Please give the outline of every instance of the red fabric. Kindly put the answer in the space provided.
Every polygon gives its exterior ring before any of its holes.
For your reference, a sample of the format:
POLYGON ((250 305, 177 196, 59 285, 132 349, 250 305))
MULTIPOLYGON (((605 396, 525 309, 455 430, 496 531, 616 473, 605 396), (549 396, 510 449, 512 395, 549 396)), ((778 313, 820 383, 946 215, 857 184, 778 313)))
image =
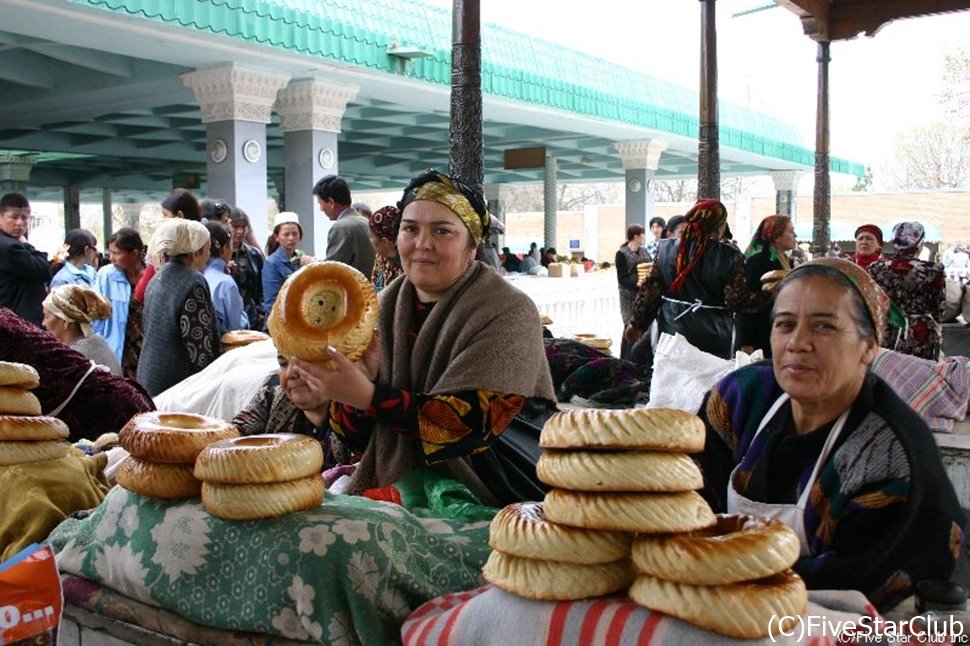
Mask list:
POLYGON ((362 495, 373 500, 391 502, 402 506, 402 501, 400 492, 395 485, 389 485, 385 487, 368 489, 362 492, 362 495))
POLYGON ((135 300, 143 304, 144 302, 146 289, 148 284, 155 274, 155 268, 153 264, 148 264, 135 288, 134 295, 135 300))

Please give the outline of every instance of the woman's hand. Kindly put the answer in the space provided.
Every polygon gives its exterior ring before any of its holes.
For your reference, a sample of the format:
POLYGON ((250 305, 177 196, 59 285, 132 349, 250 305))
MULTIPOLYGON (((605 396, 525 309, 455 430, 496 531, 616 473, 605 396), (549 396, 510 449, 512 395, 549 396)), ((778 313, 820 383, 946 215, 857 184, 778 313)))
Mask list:
MULTIPOLYGON (((329 347, 330 362, 313 363, 294 357, 290 361, 290 369, 300 376, 314 395, 350 405, 359 409, 366 410, 370 406, 375 390, 371 375, 375 377, 377 372, 373 356, 368 357, 373 348, 373 342, 362 359, 354 363, 333 347, 329 347)), ((379 349, 376 357, 379 364, 379 349)))

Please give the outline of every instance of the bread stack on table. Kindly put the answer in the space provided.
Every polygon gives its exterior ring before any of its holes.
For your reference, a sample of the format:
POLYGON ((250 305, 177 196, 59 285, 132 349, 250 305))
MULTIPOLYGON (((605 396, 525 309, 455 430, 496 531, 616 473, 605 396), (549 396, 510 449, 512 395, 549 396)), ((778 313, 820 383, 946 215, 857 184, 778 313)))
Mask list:
POLYGON ((739 637, 767 636, 771 615, 798 617, 808 604, 803 581, 789 569, 799 555, 797 536, 782 523, 739 516, 715 516, 697 490, 703 486, 702 474, 688 454, 704 449, 705 427, 698 417, 675 409, 582 410, 553 414, 542 430, 540 444, 544 451, 537 464, 537 477, 552 488, 542 503, 521 503, 501 509, 490 527, 491 554, 483 569, 485 579, 500 589, 526 598, 548 600, 582 599, 627 589, 636 603, 724 634, 739 637))
POLYGON ((134 416, 119 433, 120 444, 130 454, 120 465, 115 475, 116 482, 126 489, 146 496, 167 500, 189 499, 199 497, 203 483, 193 475, 196 457, 207 445, 228 438, 240 436, 235 426, 216 418, 187 413, 148 412, 134 416))
POLYGON ((68 445, 65 441, 69 435, 69 428, 60 419, 41 415, 40 400, 30 391, 40 385, 39 375, 33 367, 25 364, 0 361, 0 466, 38 462, 61 458, 68 454, 68 445))
POLYGON ((652 270, 653 264, 652 262, 641 262, 636 265, 637 277, 637 283, 638 285, 642 284, 649 275, 652 270))
POLYGON ((228 520, 254 520, 271 518, 320 506, 324 497, 325 485, 321 471, 324 463, 323 451, 320 443, 311 437, 293 434, 265 434, 227 439, 211 444, 201 451, 195 465, 195 476, 202 481, 201 493, 203 506, 211 515, 228 520))

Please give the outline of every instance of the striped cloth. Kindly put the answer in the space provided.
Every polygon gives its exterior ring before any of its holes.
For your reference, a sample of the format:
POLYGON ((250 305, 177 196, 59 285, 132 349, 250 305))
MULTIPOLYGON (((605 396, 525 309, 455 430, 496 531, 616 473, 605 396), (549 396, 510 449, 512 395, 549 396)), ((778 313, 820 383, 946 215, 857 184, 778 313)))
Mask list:
POLYGON ((952 432, 955 422, 965 419, 970 393, 970 358, 959 356, 948 357, 940 361, 932 361, 893 351, 881 349, 871 367, 872 371, 886 381, 900 397, 923 418, 933 432, 952 432))
MULTIPOLYGON (((464 646, 468 644, 506 644, 546 646, 587 646, 644 645, 683 646, 739 644, 752 645, 779 643, 796 643, 825 646, 839 643, 831 631, 825 636, 820 625, 803 635, 797 629, 791 637, 776 635, 774 639, 742 640, 722 636, 638 605, 624 596, 611 596, 568 602, 548 602, 525 599, 488 585, 470 591, 446 594, 419 606, 405 621, 400 632, 404 646, 464 646)), ((806 616, 826 619, 833 626, 850 621, 859 622, 861 616, 876 617, 876 610, 859 591, 810 591, 806 616)))

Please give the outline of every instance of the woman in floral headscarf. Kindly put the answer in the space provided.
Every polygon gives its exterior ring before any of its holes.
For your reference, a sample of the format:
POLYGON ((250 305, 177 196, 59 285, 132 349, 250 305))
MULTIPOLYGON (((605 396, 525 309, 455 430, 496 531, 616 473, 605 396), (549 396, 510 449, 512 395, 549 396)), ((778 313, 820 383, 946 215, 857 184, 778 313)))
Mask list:
POLYGON ((482 194, 454 179, 432 170, 412 180, 399 203, 401 221, 397 244, 405 276, 382 289, 377 334, 363 358, 355 364, 335 350, 330 354, 338 369, 293 358, 289 375, 303 380, 320 401, 330 400, 330 427, 350 449, 364 452, 350 483, 350 494, 390 485, 415 468, 427 467, 461 481, 485 504, 495 506, 518 500, 540 499, 544 492, 535 477, 534 462, 514 468, 501 437, 514 417, 524 409, 555 409, 555 396, 544 347, 538 310, 531 299, 486 265, 475 260, 476 248, 487 235, 490 219, 482 194))
POLYGON ((773 518, 787 524, 799 537, 800 557, 793 567, 810 589, 854 589, 862 591, 882 612, 912 593, 914 584, 924 579, 948 579, 959 557, 965 519, 927 424, 883 380, 868 369, 876 356, 890 307, 889 298, 864 269, 844 259, 822 258, 797 266, 780 284, 772 313, 773 364, 756 363, 727 374, 708 395, 700 412, 708 427, 704 451, 697 456, 706 482, 702 493, 715 511, 773 518))
POLYGON ((397 277, 403 273, 400 257, 397 250, 396 242, 400 225, 400 212, 396 206, 391 205, 380 208, 369 216, 369 239, 376 252, 371 278, 375 291, 379 292, 397 277))
POLYGON ((904 312, 907 325, 901 327, 890 322, 883 346, 904 353, 927 359, 938 360, 942 345, 942 320, 945 304, 945 270, 941 264, 918 259, 925 235, 924 227, 919 222, 911 221, 898 223, 893 230, 893 243, 897 252, 891 259, 874 262, 867 269, 874 279, 887 293, 895 304, 904 312))
POLYGON ((681 333, 694 347, 723 358, 731 358, 734 347, 734 311, 755 311, 766 306, 771 296, 760 290, 753 292, 746 288, 744 273, 744 258, 735 246, 719 241, 727 222, 727 210, 718 200, 701 200, 688 212, 681 236, 671 244, 661 244, 650 274, 640 287, 635 302, 633 319, 624 332, 624 338, 634 343, 655 318, 661 331, 670 334, 681 333))
MULTIPOLYGON (((762 289, 761 277, 769 271, 791 271, 791 262, 788 255, 795 248, 797 243, 793 224, 789 216, 779 215, 765 217, 757 228, 749 246, 745 252, 745 263, 744 270, 747 287, 751 291, 757 291, 762 289)), ((766 357, 771 357, 770 336, 770 302, 762 310, 750 313, 739 313, 736 318, 737 332, 737 347, 749 353, 761 349, 766 357)))
POLYGON ((882 248, 884 243, 882 231, 879 227, 873 224, 864 224, 857 228, 854 235, 855 243, 855 252, 849 258, 861 267, 866 268, 872 263, 883 259, 882 254, 882 248))

